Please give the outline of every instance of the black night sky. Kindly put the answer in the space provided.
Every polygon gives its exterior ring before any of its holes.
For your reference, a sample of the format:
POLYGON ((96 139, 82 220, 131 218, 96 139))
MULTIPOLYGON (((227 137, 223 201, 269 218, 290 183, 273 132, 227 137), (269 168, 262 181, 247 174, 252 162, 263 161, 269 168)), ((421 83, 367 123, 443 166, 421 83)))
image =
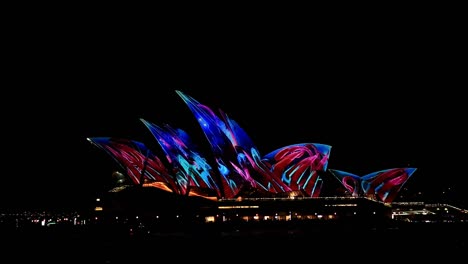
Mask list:
POLYGON ((140 23, 114 22, 102 19, 85 22, 77 18, 73 19, 52 20, 39 23, 27 22, 12 29, 8 42, 3 99, 4 165, 0 208, 72 208, 86 206, 110 184, 112 172, 118 168, 111 158, 88 142, 86 137, 107 136, 122 137, 141 141, 156 149, 157 145, 139 118, 158 124, 164 123, 186 130, 201 147, 207 143, 188 108, 174 91, 179 90, 216 110, 221 109, 242 126, 263 155, 285 145, 308 142, 332 145, 329 167, 362 175, 384 169, 409 166, 419 168, 405 186, 413 193, 422 191, 434 200, 449 188, 457 194, 449 198, 459 204, 467 204, 464 169, 465 104, 461 89, 465 87, 460 66, 462 45, 459 31, 445 22, 394 18, 310 23, 263 22, 250 25, 207 23, 183 25, 154 24, 138 27, 140 23))

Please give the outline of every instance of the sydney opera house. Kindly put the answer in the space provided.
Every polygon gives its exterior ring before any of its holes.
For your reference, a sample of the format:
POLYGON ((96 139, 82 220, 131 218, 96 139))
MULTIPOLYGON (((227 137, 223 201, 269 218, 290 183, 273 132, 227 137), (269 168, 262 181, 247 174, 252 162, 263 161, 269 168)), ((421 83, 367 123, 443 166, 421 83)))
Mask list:
MULTIPOLYGON (((198 147, 184 130, 165 124, 157 124, 141 119, 142 124, 149 130, 160 147, 156 152, 142 142, 129 139, 109 137, 88 137, 88 141, 112 157, 120 167, 127 183, 112 189, 110 193, 135 192, 129 191, 164 193, 175 199, 192 198, 207 206, 197 206, 205 209, 204 216, 205 221, 215 220, 216 215, 235 215, 245 220, 261 218, 287 220, 295 217, 316 218, 336 218, 337 214, 355 215, 359 210, 374 214, 379 210, 386 214, 386 210, 393 202, 404 185, 417 169, 407 167, 389 168, 363 175, 357 175, 350 172, 328 168, 331 151, 331 146, 318 143, 299 143, 282 147, 265 154, 261 154, 244 129, 234 120, 221 110, 217 112, 180 91, 176 91, 196 119, 209 145, 210 153, 201 153, 198 147), (342 193, 332 194, 323 192, 324 188, 333 184, 341 186, 342 193)), ((156 206, 167 201, 158 199, 159 195, 149 195, 139 202, 156 206)))

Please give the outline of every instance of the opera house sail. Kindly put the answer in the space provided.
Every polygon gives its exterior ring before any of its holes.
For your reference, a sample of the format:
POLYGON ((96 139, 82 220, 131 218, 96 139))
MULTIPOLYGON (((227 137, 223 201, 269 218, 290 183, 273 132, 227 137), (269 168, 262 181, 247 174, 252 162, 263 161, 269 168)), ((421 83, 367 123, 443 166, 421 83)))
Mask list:
POLYGON ((392 168, 370 173, 362 177, 348 172, 338 170, 330 169, 331 174, 336 177, 353 197, 364 197, 379 201, 386 203, 391 203, 395 198, 402 187, 413 174, 417 168, 392 168))

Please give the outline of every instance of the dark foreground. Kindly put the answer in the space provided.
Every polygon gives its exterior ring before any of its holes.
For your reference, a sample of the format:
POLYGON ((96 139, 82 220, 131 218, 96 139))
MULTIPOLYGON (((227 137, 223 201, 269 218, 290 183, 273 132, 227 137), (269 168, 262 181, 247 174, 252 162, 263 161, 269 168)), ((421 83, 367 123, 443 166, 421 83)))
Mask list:
POLYGON ((103 226, 69 227, 56 226, 27 229, 2 229, 2 245, 0 255, 11 263, 18 263, 36 261, 43 263, 165 263, 185 261, 228 263, 268 261, 275 263, 297 259, 309 262, 318 262, 313 259, 330 262, 341 261, 365 263, 369 261, 376 262, 391 260, 398 262, 409 259, 430 259, 437 256, 448 260, 457 258, 468 252, 468 223, 401 223, 389 226, 369 226, 350 224, 316 224, 309 224, 231 226, 227 228, 208 224, 170 230, 152 230, 131 231, 124 228, 111 228, 103 226))

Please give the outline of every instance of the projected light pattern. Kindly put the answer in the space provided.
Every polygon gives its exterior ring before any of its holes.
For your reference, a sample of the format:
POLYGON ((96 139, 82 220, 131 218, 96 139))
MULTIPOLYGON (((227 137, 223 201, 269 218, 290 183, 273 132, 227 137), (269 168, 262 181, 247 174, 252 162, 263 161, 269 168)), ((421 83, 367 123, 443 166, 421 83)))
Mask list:
POLYGON ((171 171, 180 187, 182 193, 185 194, 190 186, 194 186, 202 188, 207 188, 215 190, 219 190, 218 186, 211 174, 212 169, 206 160, 196 150, 196 146, 192 144, 188 134, 184 131, 180 129, 174 129, 166 124, 163 128, 156 125, 145 120, 141 119, 160 145, 166 155, 167 160, 170 166, 169 171, 171 171))
POLYGON ((108 137, 97 137, 93 138, 88 138, 88 141, 107 153, 125 170, 126 174, 135 185, 141 184, 146 180, 166 183, 170 185, 172 190, 176 190, 176 184, 169 172, 159 158, 141 142, 125 139, 120 139, 108 137))
MULTIPOLYGON (((106 152, 123 168, 133 184, 159 188, 183 195, 199 195, 206 193, 221 198, 234 198, 245 193, 259 197, 266 195, 271 196, 297 193, 307 197, 320 197, 323 181, 321 172, 326 172, 331 149, 329 145, 313 143, 301 143, 283 147, 262 156, 249 136, 237 123, 221 110, 216 112, 180 91, 176 91, 194 116, 205 136, 211 151, 207 157, 201 153, 184 130, 172 127, 168 124, 160 125, 141 119, 161 148, 164 157, 158 157, 142 143, 133 140, 104 137, 88 138, 90 142, 106 152)), ((391 201, 401 186, 413 173, 415 169, 393 169, 374 173, 361 177, 341 171, 330 170, 353 196, 359 196, 364 194, 368 197, 377 197, 383 201, 391 201)))
POLYGON ((292 190, 302 190, 312 197, 317 197, 319 196, 322 184, 322 179, 318 176, 318 171, 324 171, 327 169, 328 159, 331 148, 330 146, 321 144, 309 144, 298 144, 284 147, 276 150, 268 154, 263 158, 264 162, 271 165, 271 169, 275 175, 279 175, 282 182, 286 183, 292 190))
POLYGON ((231 197, 235 195, 239 191, 241 186, 245 186, 254 188, 258 188, 275 193, 289 191, 292 189, 279 178, 271 169, 262 162, 259 152, 245 131, 233 120, 228 117, 224 112, 220 111, 219 116, 208 107, 200 103, 191 97, 177 91, 197 120, 209 143, 217 164, 218 170, 222 177, 228 179, 234 183, 231 187, 237 188, 223 188, 224 196, 231 197))
POLYGON ((402 187, 413 174, 417 168, 392 168, 371 173, 361 177, 351 173, 338 170, 334 170, 330 169, 329 172, 336 177, 351 194, 356 197, 365 197, 386 203, 391 203, 395 198, 402 187))

